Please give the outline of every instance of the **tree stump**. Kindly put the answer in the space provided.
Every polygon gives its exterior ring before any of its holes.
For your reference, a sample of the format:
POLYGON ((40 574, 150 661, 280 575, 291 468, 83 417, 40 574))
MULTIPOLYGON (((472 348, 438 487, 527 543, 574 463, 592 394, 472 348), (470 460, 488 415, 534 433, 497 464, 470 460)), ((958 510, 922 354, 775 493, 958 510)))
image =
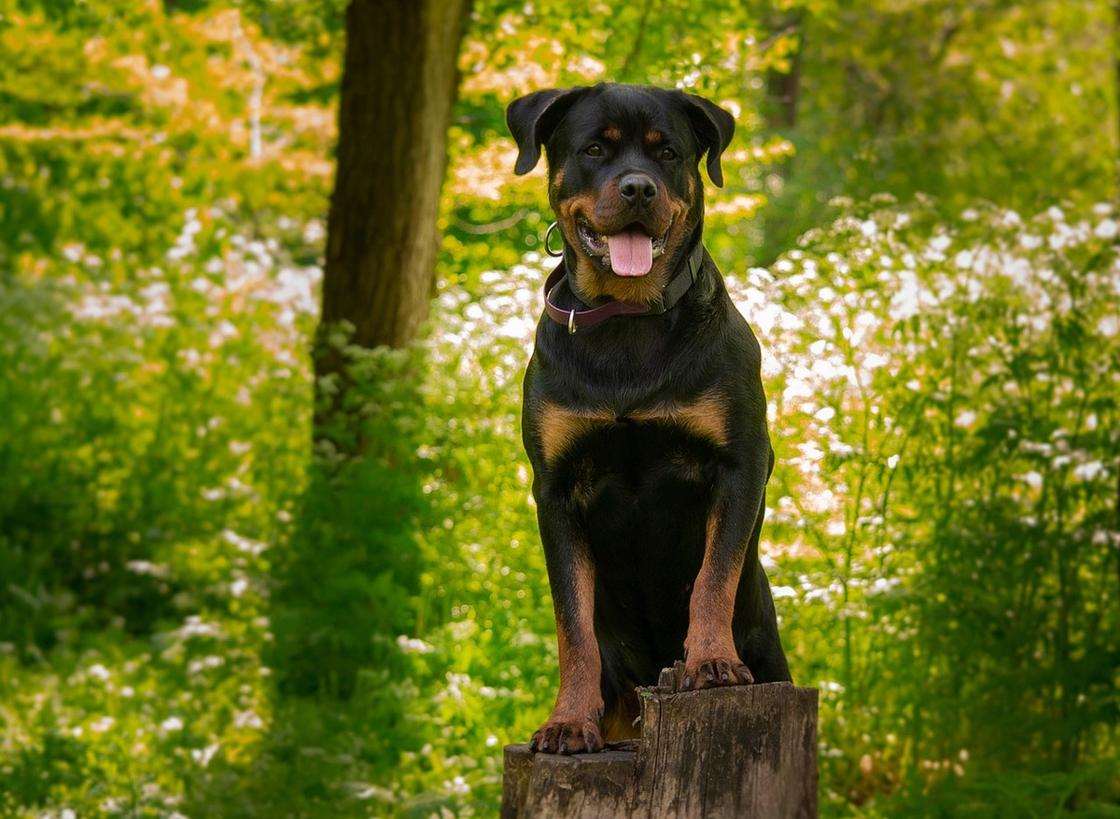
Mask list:
POLYGON ((559 819, 697 817, 741 817, 785 819, 817 816, 817 691, 779 682, 690 692, 680 691, 681 664, 663 671, 658 687, 638 688, 641 705, 641 740, 609 744, 605 752, 567 756, 531 753, 526 745, 506 745, 502 808, 502 819, 559 819))

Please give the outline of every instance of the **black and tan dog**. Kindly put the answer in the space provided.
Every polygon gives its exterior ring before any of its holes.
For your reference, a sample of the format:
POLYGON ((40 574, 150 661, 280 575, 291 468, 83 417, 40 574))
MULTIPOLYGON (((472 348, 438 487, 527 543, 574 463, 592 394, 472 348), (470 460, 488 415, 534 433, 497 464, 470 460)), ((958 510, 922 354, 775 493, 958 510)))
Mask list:
POLYGON ((708 176, 722 186, 720 158, 733 133, 733 117, 707 100, 677 91, 610 84, 533 93, 511 103, 506 120, 518 146, 517 174, 530 172, 547 148, 550 201, 563 236, 564 262, 546 285, 546 307, 524 383, 523 438, 534 472, 533 487, 558 628, 560 685, 553 713, 531 740, 534 751, 569 753, 597 750, 608 740, 631 736, 638 705, 633 686, 655 684, 660 670, 685 655, 687 688, 789 680, 770 591, 757 554, 766 485, 772 466, 758 342, 735 306, 702 243, 703 203, 699 161, 706 153, 708 176))

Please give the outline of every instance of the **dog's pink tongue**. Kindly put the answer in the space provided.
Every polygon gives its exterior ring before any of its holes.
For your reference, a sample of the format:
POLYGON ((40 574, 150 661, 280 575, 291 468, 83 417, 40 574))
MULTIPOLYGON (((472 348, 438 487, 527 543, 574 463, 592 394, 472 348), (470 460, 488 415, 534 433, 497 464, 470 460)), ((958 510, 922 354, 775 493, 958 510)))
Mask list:
POLYGON ((640 231, 633 231, 607 236, 611 268, 617 275, 634 277, 647 275, 652 266, 652 238, 640 231))

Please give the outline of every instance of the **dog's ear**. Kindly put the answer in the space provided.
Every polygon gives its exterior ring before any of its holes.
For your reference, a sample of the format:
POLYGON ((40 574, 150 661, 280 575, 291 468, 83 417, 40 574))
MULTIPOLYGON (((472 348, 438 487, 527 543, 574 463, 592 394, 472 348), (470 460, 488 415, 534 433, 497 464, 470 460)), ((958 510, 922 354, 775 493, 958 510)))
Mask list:
POLYGON ((708 100, 695 95, 684 94, 688 109, 688 113, 702 153, 706 151, 708 175, 716 186, 722 187, 724 182, 720 160, 722 154, 729 144, 734 134, 734 118, 729 112, 708 100))
POLYGON ((506 113, 507 125, 518 146, 519 152, 515 167, 515 174, 522 175, 531 171, 540 159, 541 147, 546 143, 563 115, 588 87, 579 86, 567 89, 552 89, 537 91, 514 100, 508 107, 506 113))

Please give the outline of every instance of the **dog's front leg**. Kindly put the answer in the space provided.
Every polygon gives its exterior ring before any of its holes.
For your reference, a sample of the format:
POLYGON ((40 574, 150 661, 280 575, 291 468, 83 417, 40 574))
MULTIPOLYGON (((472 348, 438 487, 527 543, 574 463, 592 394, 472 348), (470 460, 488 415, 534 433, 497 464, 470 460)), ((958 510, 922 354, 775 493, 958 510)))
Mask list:
POLYGON ((689 622, 685 643, 685 673, 683 685, 687 689, 751 683, 754 677, 739 655, 734 641, 732 623, 740 577, 762 516, 764 489, 772 465, 768 440, 763 437, 752 446, 749 454, 732 465, 721 465, 714 499, 707 518, 703 561, 694 583, 689 603, 689 622))
POLYGON ((556 702, 548 721, 534 734, 530 746, 533 751, 568 754, 600 750, 603 746, 599 723, 603 710, 601 687, 601 659, 593 625, 594 601, 594 567, 589 555, 587 543, 570 498, 559 497, 546 479, 534 487, 541 537, 545 553, 557 627, 560 681, 556 702))

